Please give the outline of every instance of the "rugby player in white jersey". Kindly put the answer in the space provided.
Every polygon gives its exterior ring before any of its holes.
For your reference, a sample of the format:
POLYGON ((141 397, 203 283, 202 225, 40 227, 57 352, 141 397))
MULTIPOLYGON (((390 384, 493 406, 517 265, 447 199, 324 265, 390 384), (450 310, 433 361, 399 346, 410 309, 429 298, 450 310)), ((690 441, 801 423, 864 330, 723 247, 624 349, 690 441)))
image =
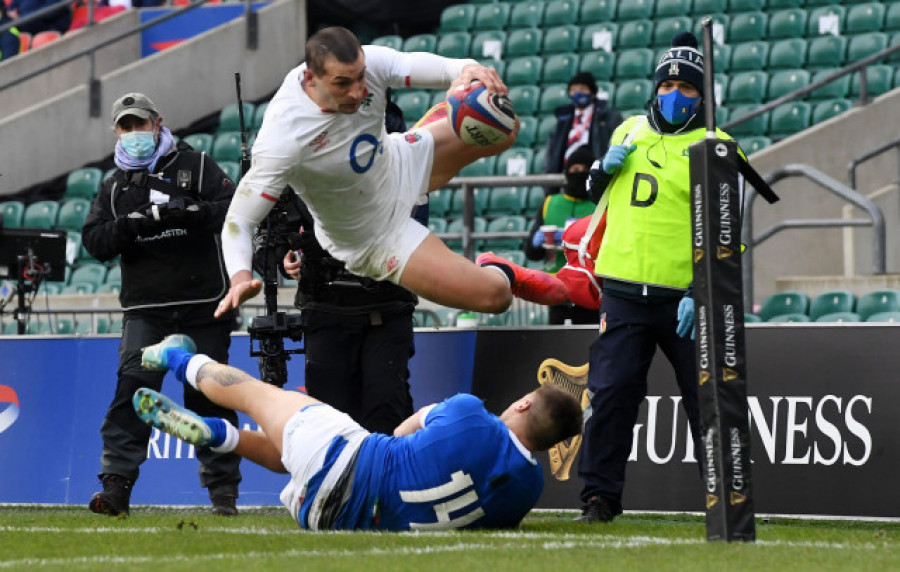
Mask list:
POLYGON ((263 220, 288 184, 293 188, 310 208, 320 243, 331 255, 345 262, 351 272, 380 280, 389 280, 442 305, 482 312, 500 313, 509 307, 513 295, 545 304, 565 299, 567 294, 540 272, 510 266, 488 256, 480 266, 455 253, 409 215, 423 194, 441 187, 467 165, 483 156, 498 154, 513 145, 519 124, 505 141, 491 146, 466 145, 453 131, 446 117, 403 134, 386 134, 384 123, 387 88, 455 88, 480 80, 491 93, 506 95, 508 91, 495 70, 468 59, 451 59, 427 53, 404 53, 380 46, 361 46, 356 36, 344 28, 334 27, 317 31, 306 43, 306 62, 289 72, 269 105, 252 151, 252 166, 242 178, 228 212, 222 234, 223 251, 232 287, 218 308, 217 315, 237 306, 260 292, 261 282, 251 277, 252 231, 263 220))

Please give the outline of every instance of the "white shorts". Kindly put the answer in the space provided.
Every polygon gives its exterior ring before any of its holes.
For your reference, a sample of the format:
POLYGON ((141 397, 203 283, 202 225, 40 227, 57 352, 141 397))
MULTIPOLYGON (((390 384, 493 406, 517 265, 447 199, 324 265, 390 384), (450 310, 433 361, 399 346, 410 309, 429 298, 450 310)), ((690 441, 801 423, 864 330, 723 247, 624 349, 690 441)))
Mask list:
POLYGON ((372 236, 370 241, 351 250, 340 248, 337 253, 326 247, 337 258, 344 260, 349 271, 378 280, 387 280, 397 284, 411 255, 425 239, 429 232, 427 228, 411 218, 413 211, 427 194, 434 152, 434 141, 430 133, 424 129, 405 133, 393 133, 388 135, 385 144, 390 146, 393 159, 393 178, 397 183, 393 214, 388 226, 388 233, 380 236, 372 236), (405 137, 420 137, 421 141, 414 145, 407 143, 405 137))
POLYGON ((328 472, 318 491, 308 514, 309 528, 315 530, 324 504, 333 488, 345 471, 364 440, 370 434, 347 415, 325 404, 317 404, 304 407, 290 418, 284 429, 282 463, 292 477, 279 496, 281 501, 301 527, 308 527, 300 519, 301 505, 306 496, 307 482, 323 468, 327 451, 336 437, 343 437, 348 442, 328 472))

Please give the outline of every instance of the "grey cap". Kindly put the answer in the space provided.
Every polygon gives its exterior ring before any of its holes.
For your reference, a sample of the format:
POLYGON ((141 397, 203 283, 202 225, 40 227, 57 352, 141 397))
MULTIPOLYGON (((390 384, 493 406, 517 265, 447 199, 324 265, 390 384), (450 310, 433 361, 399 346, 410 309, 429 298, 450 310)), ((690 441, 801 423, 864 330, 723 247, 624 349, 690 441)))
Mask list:
POLYGON ((129 93, 122 96, 115 101, 112 107, 112 112, 113 124, 116 125, 122 117, 129 115, 133 115, 143 119, 149 118, 151 114, 159 115, 159 113, 151 100, 146 95, 139 93, 129 93))

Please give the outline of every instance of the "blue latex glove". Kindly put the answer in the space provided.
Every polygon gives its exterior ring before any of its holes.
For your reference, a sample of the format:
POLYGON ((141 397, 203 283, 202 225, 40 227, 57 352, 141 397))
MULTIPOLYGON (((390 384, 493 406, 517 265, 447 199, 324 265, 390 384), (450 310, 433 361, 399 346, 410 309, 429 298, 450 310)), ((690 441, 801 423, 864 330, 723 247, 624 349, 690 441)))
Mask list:
POLYGON ((544 242, 544 237, 542 232, 538 231, 533 234, 531 243, 534 248, 538 248, 542 246, 544 242))
POLYGON ((555 234, 554 235, 554 240, 555 244, 560 244, 562 241, 563 230, 557 230, 555 234))
POLYGON ((684 338, 690 333, 691 340, 695 340, 694 325, 695 302, 691 296, 685 296, 680 302, 678 307, 677 314, 678 324, 676 330, 677 335, 684 338))
POLYGON ((628 155, 636 149, 636 145, 633 144, 628 146, 622 145, 613 145, 608 150, 602 161, 602 169, 608 174, 612 174, 618 170, 624 163, 628 155))

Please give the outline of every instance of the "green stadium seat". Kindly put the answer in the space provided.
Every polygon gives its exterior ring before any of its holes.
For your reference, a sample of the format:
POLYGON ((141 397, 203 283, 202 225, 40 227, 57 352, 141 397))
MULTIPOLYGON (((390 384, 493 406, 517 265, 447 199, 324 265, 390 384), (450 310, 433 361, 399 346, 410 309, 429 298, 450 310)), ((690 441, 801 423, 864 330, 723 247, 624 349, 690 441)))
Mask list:
MULTIPOLYGON (((462 177, 478 177, 493 176, 497 160, 497 156, 481 157, 465 166, 458 174, 462 177)), ((456 203, 461 201, 461 193, 457 190, 451 203, 451 210, 456 203)), ((453 216, 452 212, 447 214, 448 217, 453 216)), ((481 214, 480 209, 477 214, 481 214)))
POLYGON ((744 319, 745 323, 758 323, 762 322, 761 318, 758 316, 754 314, 749 313, 745 313, 744 315, 744 319))
POLYGON ((261 127, 264 119, 264 115, 267 108, 268 108, 269 102, 263 102, 257 106, 250 123, 250 130, 253 132, 257 132, 261 127))
POLYGON ((825 323, 851 323, 860 321, 859 315, 854 312, 844 311, 846 312, 835 312, 822 315, 815 318, 811 316, 810 321, 825 323))
POLYGON ((489 217, 493 217, 505 215, 518 215, 522 214, 524 203, 524 197, 528 189, 527 187, 495 187, 490 191, 484 212, 484 216, 489 217))
POLYGON ((653 46, 659 48, 667 48, 671 46, 672 39, 679 33, 692 30, 692 21, 688 16, 681 16, 674 16, 657 19, 654 27, 653 36, 653 46))
POLYGON ((619 29, 617 50, 632 48, 643 48, 647 46, 648 39, 652 38, 653 28, 653 23, 649 20, 634 20, 623 22, 619 29))
POLYGON ((543 62, 542 83, 546 84, 559 83, 566 83, 579 71, 580 59, 577 54, 554 54, 546 57, 543 62))
POLYGON ((811 123, 811 104, 801 101, 792 101, 776 107, 771 113, 770 126, 768 133, 770 138, 774 140, 786 137, 792 135, 809 127, 811 123))
POLYGON ((542 90, 541 98, 539 106, 539 114, 544 115, 548 115, 553 114, 555 109, 561 105, 565 105, 572 102, 568 92, 568 86, 564 83, 559 83, 545 86, 542 90))
POLYGON ((470 57, 478 59, 487 58, 491 58, 495 60, 502 60, 505 56, 504 49, 507 38, 506 32, 499 30, 491 30, 476 33, 470 45, 470 57))
POLYGON ((730 72, 730 64, 733 51, 732 46, 724 44, 713 43, 714 64, 716 73, 730 72))
POLYGON ((847 63, 852 63, 874 54, 883 50, 888 47, 888 36, 884 33, 879 32, 877 33, 870 33, 854 36, 849 40, 846 59, 847 63))
POLYGON ((494 251, 497 255, 511 262, 520 266, 524 266, 526 264, 526 260, 525 253, 520 249, 518 250, 502 250, 494 251))
POLYGON ((725 14, 728 12, 727 5, 727 0, 694 0, 692 10, 693 15, 699 17, 708 16, 716 14, 725 14))
POLYGON ((501 2, 497 3, 486 4, 478 7, 472 29, 477 30, 504 30, 508 24, 511 8, 510 3, 501 2))
POLYGON ((433 34, 418 34, 409 37, 403 42, 403 52, 425 52, 434 53, 437 45, 437 37, 433 34))
POLYGON ((546 198, 546 193, 543 187, 537 186, 533 186, 528 189, 527 195, 525 197, 525 205, 524 212, 531 216, 536 215, 537 211, 541 208, 546 198))
POLYGON ((651 96, 654 86, 653 82, 649 80, 634 79, 621 82, 616 89, 613 102, 613 107, 620 110, 631 109, 642 109, 651 96))
POLYGON ((531 28, 540 26, 543 21, 543 14, 546 6, 544 2, 536 1, 516 2, 511 9, 508 25, 509 30, 521 28, 531 28))
POLYGON ((813 298, 810 303, 809 312, 809 316, 813 321, 817 321, 821 316, 838 312, 853 312, 855 308, 856 298, 854 294, 848 290, 835 290, 825 292, 813 298))
POLYGON ((593 74, 596 80, 601 81, 607 81, 613 78, 616 61, 616 54, 613 52, 608 52, 604 50, 594 50, 583 54, 580 60, 579 69, 593 74))
POLYGON ((846 33, 850 35, 881 31, 883 27, 885 11, 884 5, 879 2, 867 2, 869 3, 855 5, 850 7, 847 12, 846 21, 846 33))
POLYGON ((201 152, 211 153, 214 139, 213 135, 205 133, 196 133, 184 137, 183 141, 196 151, 201 152))
POLYGON ((440 319, 437 314, 430 310, 416 309, 413 313, 413 319, 414 327, 439 327, 443 325, 440 321, 440 319))
POLYGON ((688 16, 691 12, 691 0, 656 0, 655 15, 656 19, 677 16, 688 16))
POLYGON ((21 228, 25 209, 25 205, 20 201, 5 201, 0 203, 0 214, 2 217, 3 226, 7 228, 21 228))
POLYGON ((387 35, 383 36, 377 37, 372 40, 372 44, 375 45, 388 47, 396 50, 401 51, 403 47, 403 38, 398 35, 387 35))
POLYGON ((732 49, 732 53, 730 67, 731 72, 739 72, 765 69, 770 48, 770 43, 763 41, 752 41, 739 44, 732 49))
POLYGON ((455 191, 454 189, 446 188, 438 189, 428 194, 429 202, 429 212, 431 216, 444 217, 449 209, 452 196, 455 191))
POLYGON ((785 291, 776 293, 769 296, 764 300, 761 308, 758 314, 764 321, 770 321, 772 317, 790 314, 807 314, 809 305, 809 297, 804 293, 796 291, 785 291))
POLYGON ((442 56, 452 58, 467 58, 470 52, 471 35, 467 32, 455 32, 441 35, 436 48, 436 53, 442 56))
POLYGON ((809 316, 799 313, 789 313, 771 317, 771 318, 765 321, 773 323, 796 322, 811 322, 809 316))
POLYGON ((76 198, 92 199, 98 192, 103 178, 103 172, 97 168, 90 167, 72 170, 69 174, 66 181, 66 188, 62 199, 65 200, 76 198))
POLYGON ((509 87, 509 96, 515 107, 517 114, 522 115, 534 115, 538 112, 541 94, 541 90, 537 86, 531 85, 515 85, 509 87))
POLYGON ((900 322, 900 311, 890 311, 888 312, 880 312, 870 315, 866 321, 866 322, 875 323, 879 322, 884 323, 893 323, 900 322))
POLYGON ((210 154, 214 161, 219 162, 225 161, 240 162, 242 155, 241 147, 242 145, 241 133, 237 131, 220 133, 216 135, 213 144, 212 151, 210 154))
POLYGON ((447 220, 445 218, 433 216, 430 216, 428 222, 427 226, 430 231, 435 234, 446 232, 448 224, 447 220))
POLYGON ((802 69, 797 69, 793 70, 780 70, 773 73, 770 76, 768 88, 768 99, 770 101, 799 89, 807 86, 810 82, 810 72, 802 69))
POLYGON ((583 27, 579 47, 582 52, 587 52, 597 50, 603 50, 609 52, 617 49, 617 45, 619 32, 619 25, 614 22, 603 22, 588 25, 583 27))
POLYGON ((73 333, 77 335, 89 335, 93 333, 93 325, 91 319, 86 316, 80 319, 76 322, 73 333))
POLYGON ((571 54, 577 51, 581 30, 578 26, 572 25, 563 25, 545 29, 542 47, 543 54, 557 54, 562 53, 571 54))
POLYGON ((121 283, 121 267, 118 263, 109 268, 104 281, 104 284, 115 283, 121 283))
POLYGON ((722 105, 717 105, 715 112, 716 120, 716 125, 721 125, 726 124, 730 115, 730 110, 726 107, 722 105))
POLYGON ((428 92, 424 90, 401 90, 397 92, 396 102, 402 111, 404 119, 408 125, 412 125, 426 113, 432 104, 432 95, 428 92))
POLYGON ((544 116, 540 118, 536 135, 535 141, 545 144, 548 142, 549 138, 555 129, 556 128, 557 120, 555 116, 549 115, 551 116, 544 116))
POLYGON ((617 81, 632 79, 644 79, 651 77, 656 66, 656 60, 654 52, 648 48, 634 48, 636 49, 625 50, 620 52, 616 60, 615 77, 617 81))
POLYGON ((808 15, 806 36, 812 38, 824 35, 832 35, 836 36, 845 33, 847 9, 843 6, 829 1, 827 4, 810 10, 808 15))
MULTIPOLYGON (((495 69, 500 77, 504 77, 507 66, 507 62, 504 60, 484 59, 480 59, 479 62, 486 67, 495 69)), ((433 104, 438 102, 437 94, 443 93, 438 90, 432 100, 433 104)), ((439 100, 442 101, 446 99, 446 92, 444 92, 444 97, 439 100)))
POLYGON ((900 30, 900 2, 894 1, 887 6, 882 31, 895 31, 900 30))
POLYGON ((448 32, 467 31, 473 28, 477 7, 471 4, 458 4, 445 7, 442 11, 439 22, 439 31, 443 34, 448 32))
MULTIPOLYGON (((712 24, 713 39, 714 43, 722 44, 726 43, 727 32, 729 28, 731 15, 725 13, 723 14, 712 14, 708 16, 712 19, 712 24)), ((703 31, 702 24, 706 16, 697 18, 694 23, 694 33, 701 42, 703 31)))
POLYGON ((543 19, 543 26, 548 27, 574 24, 578 23, 578 16, 581 5, 580 0, 552 0, 546 3, 543 19))
POLYGON ((766 13, 755 11, 757 12, 744 12, 735 14, 731 17, 729 26, 726 35, 728 44, 737 44, 742 42, 757 41, 766 39, 768 19, 766 13))
POLYGON ((799 8, 807 5, 805 0, 767 0, 766 5, 767 9, 772 10, 778 10, 794 8, 799 8))
POLYGON ((22 228, 52 229, 56 223, 59 205, 56 201, 45 200, 36 202, 29 205, 25 208, 22 221, 22 228))
POLYGON ((648 20, 652 18, 654 14, 655 0, 620 0, 618 6, 616 16, 616 20, 622 22, 632 20, 648 20))
MULTIPOLYGON (((462 233, 464 226, 463 218, 461 217, 455 219, 448 224, 447 233, 462 233)), ((487 224, 486 219, 480 216, 474 216, 473 232, 485 232, 487 224)), ((443 242, 452 250, 461 251, 462 247, 462 239, 447 239, 443 242)), ((474 240, 476 251, 480 249, 481 240, 474 240)))
POLYGON ((67 284, 88 283, 93 284, 95 288, 104 282, 108 271, 105 265, 98 263, 85 263, 80 265, 73 270, 67 284))
MULTIPOLYGON (((509 86, 525 85, 536 86, 540 83, 543 71, 544 61, 541 57, 534 55, 513 58, 507 59, 507 66, 505 72, 505 83, 509 86)), ((517 108, 518 114, 522 114, 517 108)))
POLYGON ((759 103, 763 102, 766 96, 768 84, 768 74, 762 71, 748 71, 737 73, 732 75, 729 87, 727 101, 729 104, 736 103, 759 103))
POLYGON ((63 230, 80 232, 83 228, 85 219, 91 207, 91 200, 80 198, 75 198, 64 201, 59 209, 55 227, 63 230))
POLYGON ((532 162, 535 152, 529 148, 518 148, 514 147, 504 151, 498 155, 494 171, 494 175, 505 176, 514 176, 522 173, 522 168, 524 163, 524 174, 530 174, 533 169, 532 162))
POLYGON ((544 33, 541 29, 535 28, 522 28, 520 29, 511 30, 508 34, 504 52, 504 58, 533 55, 541 53, 544 33))
POLYGON ((795 8, 771 12, 770 8, 768 27, 768 39, 800 38, 804 36, 807 28, 808 13, 804 9, 795 8))
POLYGON ((442 326, 452 327, 455 323, 456 316, 460 313, 460 310, 453 308, 435 308, 433 311, 437 314, 440 320, 442 326))
MULTIPOLYGON (((882 94, 892 89, 893 83, 894 68, 891 65, 881 64, 879 65, 872 65, 865 68, 867 88, 869 97, 874 97, 882 94)), ((850 94, 853 99, 861 95, 861 85, 860 72, 851 74, 851 81, 850 94)))
POLYGON ((237 185, 241 177, 241 167, 239 162, 229 161, 223 161, 218 163, 219 166, 230 180, 237 185))
POLYGON ((873 315, 882 312, 895 312, 900 311, 900 292, 892 289, 885 289, 868 292, 859 297, 857 301, 856 312, 859 314, 862 321, 866 321, 873 315))
POLYGON ((763 11, 766 7, 766 0, 728 0, 728 10, 733 13, 755 11, 763 11))
MULTIPOLYGON (((735 137, 746 137, 765 136, 767 132, 768 120, 770 113, 765 113, 726 129, 729 134, 735 137)), ((759 108, 759 103, 753 104, 745 104, 737 105, 731 108, 730 122, 738 121, 741 117, 748 115, 759 108)))
POLYGON ((790 38, 781 40, 771 43, 768 58, 768 64, 767 69, 771 71, 781 69, 800 69, 805 68, 806 64, 807 42, 801 38, 790 38))
POLYGON ((773 143, 770 138, 763 136, 757 136, 755 137, 748 137, 742 138, 739 142, 740 147, 744 152, 748 156, 769 146, 773 143))
MULTIPOLYGON (((241 131, 240 120, 240 108, 236 102, 225 106, 219 113, 219 120, 216 132, 218 134, 241 131)), ((243 113, 245 126, 249 126, 252 122, 255 111, 255 105, 248 102, 243 102, 243 113)))
POLYGON ((852 107, 852 102, 848 99, 838 98, 819 102, 814 104, 811 120, 811 124, 817 124, 843 113, 852 107))
MULTIPOLYGON (((486 232, 525 232, 527 229, 525 216, 517 215, 504 215, 496 218, 488 222, 486 228, 486 232)), ((493 251, 504 250, 521 250, 524 243, 524 238, 495 238, 483 240, 483 247, 487 250, 493 251)))
POLYGON ((121 334, 123 329, 123 319, 120 317, 110 321, 110 322, 106 333, 113 334, 121 334))
MULTIPOLYGON (((817 101, 839 99, 845 98, 849 94, 850 88, 850 75, 845 75, 830 82, 808 94, 807 98, 812 101, 817 101)), ((827 70, 820 70, 813 73, 811 82, 816 82, 834 74, 839 69, 829 69, 827 70)))
POLYGON ((518 135, 513 145, 517 147, 531 147, 537 143, 536 139, 539 120, 533 116, 519 116, 520 128, 518 135))
POLYGON ((579 22, 583 25, 587 25, 595 23, 609 22, 614 21, 615 9, 617 4, 616 0, 583 0, 580 12, 580 18, 579 22))
POLYGON ((846 57, 848 41, 846 37, 826 35, 810 39, 807 55, 807 68, 812 70, 821 69, 833 69, 842 67, 846 61, 846 57))

